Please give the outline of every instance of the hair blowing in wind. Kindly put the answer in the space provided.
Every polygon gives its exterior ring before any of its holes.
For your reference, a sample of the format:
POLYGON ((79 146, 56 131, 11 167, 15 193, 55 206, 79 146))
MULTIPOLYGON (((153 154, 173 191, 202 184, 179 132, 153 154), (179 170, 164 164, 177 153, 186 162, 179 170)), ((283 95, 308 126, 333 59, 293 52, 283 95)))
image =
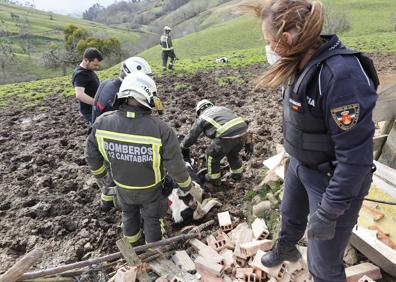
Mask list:
POLYGON ((324 19, 324 11, 322 3, 318 1, 310 2, 303 0, 265 0, 263 1, 257 1, 241 5, 242 9, 253 13, 260 19, 266 34, 270 34, 277 41, 279 45, 287 49, 287 54, 282 56, 282 58, 273 65, 269 66, 265 72, 258 80, 258 87, 266 86, 267 87, 275 88, 292 82, 299 66, 306 53, 310 50, 316 50, 321 44, 321 40, 320 35, 322 30, 324 19), (284 36, 282 36, 283 32, 292 32, 294 35, 293 43, 289 45, 284 36))

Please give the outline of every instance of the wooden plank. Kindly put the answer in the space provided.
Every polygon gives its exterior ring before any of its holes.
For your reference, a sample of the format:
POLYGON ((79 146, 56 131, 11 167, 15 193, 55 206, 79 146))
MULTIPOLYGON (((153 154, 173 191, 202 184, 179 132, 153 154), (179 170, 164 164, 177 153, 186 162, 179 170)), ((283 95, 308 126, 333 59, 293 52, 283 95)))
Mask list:
POLYGON ((374 122, 377 122, 391 120, 395 118, 396 116, 396 85, 394 85, 384 90, 380 93, 375 107, 373 111, 373 115, 372 118, 374 122))
POLYGON ((376 231, 369 230, 363 227, 359 226, 353 229, 352 235, 350 241, 353 246, 363 254, 371 261, 382 269, 386 272, 395 277, 396 277, 396 250, 391 249, 391 248, 380 241, 376 237, 376 231))
POLYGON ((375 174, 394 185, 396 185, 396 170, 390 167, 379 162, 375 161, 374 163, 377 168, 377 169, 374 174, 375 174))
MULTIPOLYGON (((130 266, 135 266, 140 265, 143 263, 142 262, 136 253, 133 249, 127 238, 123 237, 123 238, 116 241, 116 244, 120 251, 122 255, 130 266)), ((137 276, 138 280, 142 282, 151 282, 151 280, 147 273, 144 271, 138 271, 137 276)))
POLYGON ((384 135, 377 136, 373 138, 373 151, 381 151, 383 146, 385 143, 387 139, 388 135, 386 134, 384 135))
POLYGON ((0 282, 12 282, 17 281, 17 279, 21 277, 25 272, 43 256, 43 254, 42 250, 38 249, 33 249, 32 251, 27 254, 21 259, 16 263, 7 271, 0 277, 0 282))
POLYGON ((376 161, 374 161, 374 163, 377 169, 374 173, 373 177, 373 181, 376 186, 380 189, 387 193, 391 196, 395 198, 396 198, 396 170, 376 161))
POLYGON ((58 276, 58 277, 38 278, 34 279, 23 280, 19 280, 17 281, 26 282, 75 282, 76 280, 74 278, 70 277, 62 277, 58 276))
POLYGON ((384 100, 391 98, 396 96, 396 84, 394 84, 390 86, 383 89, 382 88, 379 94, 378 93, 379 99, 384 100))

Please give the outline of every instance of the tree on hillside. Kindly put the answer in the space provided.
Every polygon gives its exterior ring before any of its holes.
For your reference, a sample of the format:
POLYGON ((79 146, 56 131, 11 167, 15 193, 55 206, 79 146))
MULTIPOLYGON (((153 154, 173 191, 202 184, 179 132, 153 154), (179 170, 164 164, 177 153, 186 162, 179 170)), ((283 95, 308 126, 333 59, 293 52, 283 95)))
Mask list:
POLYGON ((350 24, 345 12, 341 11, 342 10, 337 10, 329 4, 326 4, 325 7, 326 12, 324 26, 323 30, 325 34, 333 34, 340 33, 346 31, 350 29, 350 24))
POLYGON ((7 71, 10 66, 10 65, 15 64, 18 62, 15 51, 11 43, 8 39, 0 39, 0 67, 1 73, 2 73, 0 82, 2 82, 6 79, 8 75, 8 71, 7 71))
POLYGON ((32 34, 31 27, 31 23, 28 18, 29 12, 23 17, 19 16, 15 19, 15 23, 18 29, 18 33, 22 41, 21 47, 24 52, 25 53, 30 57, 33 49, 33 45, 31 42, 32 34))
POLYGON ((43 53, 42 58, 43 63, 46 67, 53 68, 62 67, 65 74, 66 70, 66 66, 73 66, 81 61, 81 57, 85 49, 89 47, 94 47, 101 51, 105 57, 106 61, 110 64, 120 61, 123 57, 123 53, 120 41, 116 38, 100 38, 90 35, 88 31, 73 25, 69 25, 64 28, 64 45, 52 43, 50 44, 48 49, 43 53))
POLYGON ((83 13, 83 19, 90 20, 95 20, 100 12, 100 11, 104 10, 104 7, 101 5, 97 3, 95 4, 89 8, 84 12, 83 13))
POLYGON ((172 11, 175 10, 181 6, 190 1, 188 0, 164 0, 164 4, 163 8, 162 8, 164 12, 172 11))

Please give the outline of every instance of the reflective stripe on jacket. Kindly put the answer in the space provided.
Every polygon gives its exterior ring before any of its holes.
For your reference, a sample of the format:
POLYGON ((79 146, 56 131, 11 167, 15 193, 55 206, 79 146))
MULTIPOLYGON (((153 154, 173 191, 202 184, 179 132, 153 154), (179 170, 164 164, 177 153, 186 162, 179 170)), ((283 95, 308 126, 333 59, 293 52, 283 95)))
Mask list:
POLYGON ((165 170, 183 188, 189 187, 191 183, 191 179, 189 176, 182 157, 176 135, 173 131, 166 123, 159 119, 150 115, 151 111, 141 108, 122 105, 118 111, 108 112, 103 114, 96 120, 91 133, 87 140, 85 154, 88 165, 94 175, 99 176, 103 170, 103 162, 107 161, 110 165, 111 170, 114 182, 120 187, 127 189, 142 189, 155 187, 159 185, 165 176, 165 170))
POLYGON ((212 139, 217 138, 230 137, 246 132, 248 127, 245 121, 232 112, 231 110, 225 107, 217 106, 212 106, 204 111, 195 122, 192 127, 189 134, 182 140, 183 147, 187 148, 194 144, 202 132, 208 137, 212 139))
POLYGON ((170 35, 161 35, 160 40, 160 44, 162 48, 162 50, 166 51, 167 50, 172 50, 173 48, 172 40, 170 35))

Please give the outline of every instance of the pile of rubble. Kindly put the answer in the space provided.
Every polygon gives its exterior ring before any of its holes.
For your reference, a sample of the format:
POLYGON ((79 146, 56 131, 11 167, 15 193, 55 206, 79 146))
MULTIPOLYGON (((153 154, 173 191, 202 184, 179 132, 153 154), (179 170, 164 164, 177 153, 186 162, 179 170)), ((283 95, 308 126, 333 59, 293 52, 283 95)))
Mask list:
MULTIPOLYGON (((147 281, 141 275, 144 271, 146 276, 150 269, 157 274, 156 282, 202 281, 206 282, 239 281, 258 282, 265 281, 304 282, 313 281, 308 271, 306 260, 306 247, 298 246, 303 258, 296 262, 285 262, 278 266, 271 268, 263 266, 260 260, 263 254, 272 249, 273 241, 266 238, 270 235, 264 219, 256 218, 250 226, 245 222, 239 224, 234 227, 230 214, 226 211, 218 214, 219 229, 208 236, 204 240, 192 239, 187 242, 191 246, 185 250, 179 250, 172 253, 170 259, 166 257, 149 263, 148 269, 140 266, 125 266, 119 269, 111 280, 116 282, 147 281)), ((381 278, 381 273, 378 267, 370 263, 363 263, 347 268, 346 272, 348 281, 370 282, 381 278)))

